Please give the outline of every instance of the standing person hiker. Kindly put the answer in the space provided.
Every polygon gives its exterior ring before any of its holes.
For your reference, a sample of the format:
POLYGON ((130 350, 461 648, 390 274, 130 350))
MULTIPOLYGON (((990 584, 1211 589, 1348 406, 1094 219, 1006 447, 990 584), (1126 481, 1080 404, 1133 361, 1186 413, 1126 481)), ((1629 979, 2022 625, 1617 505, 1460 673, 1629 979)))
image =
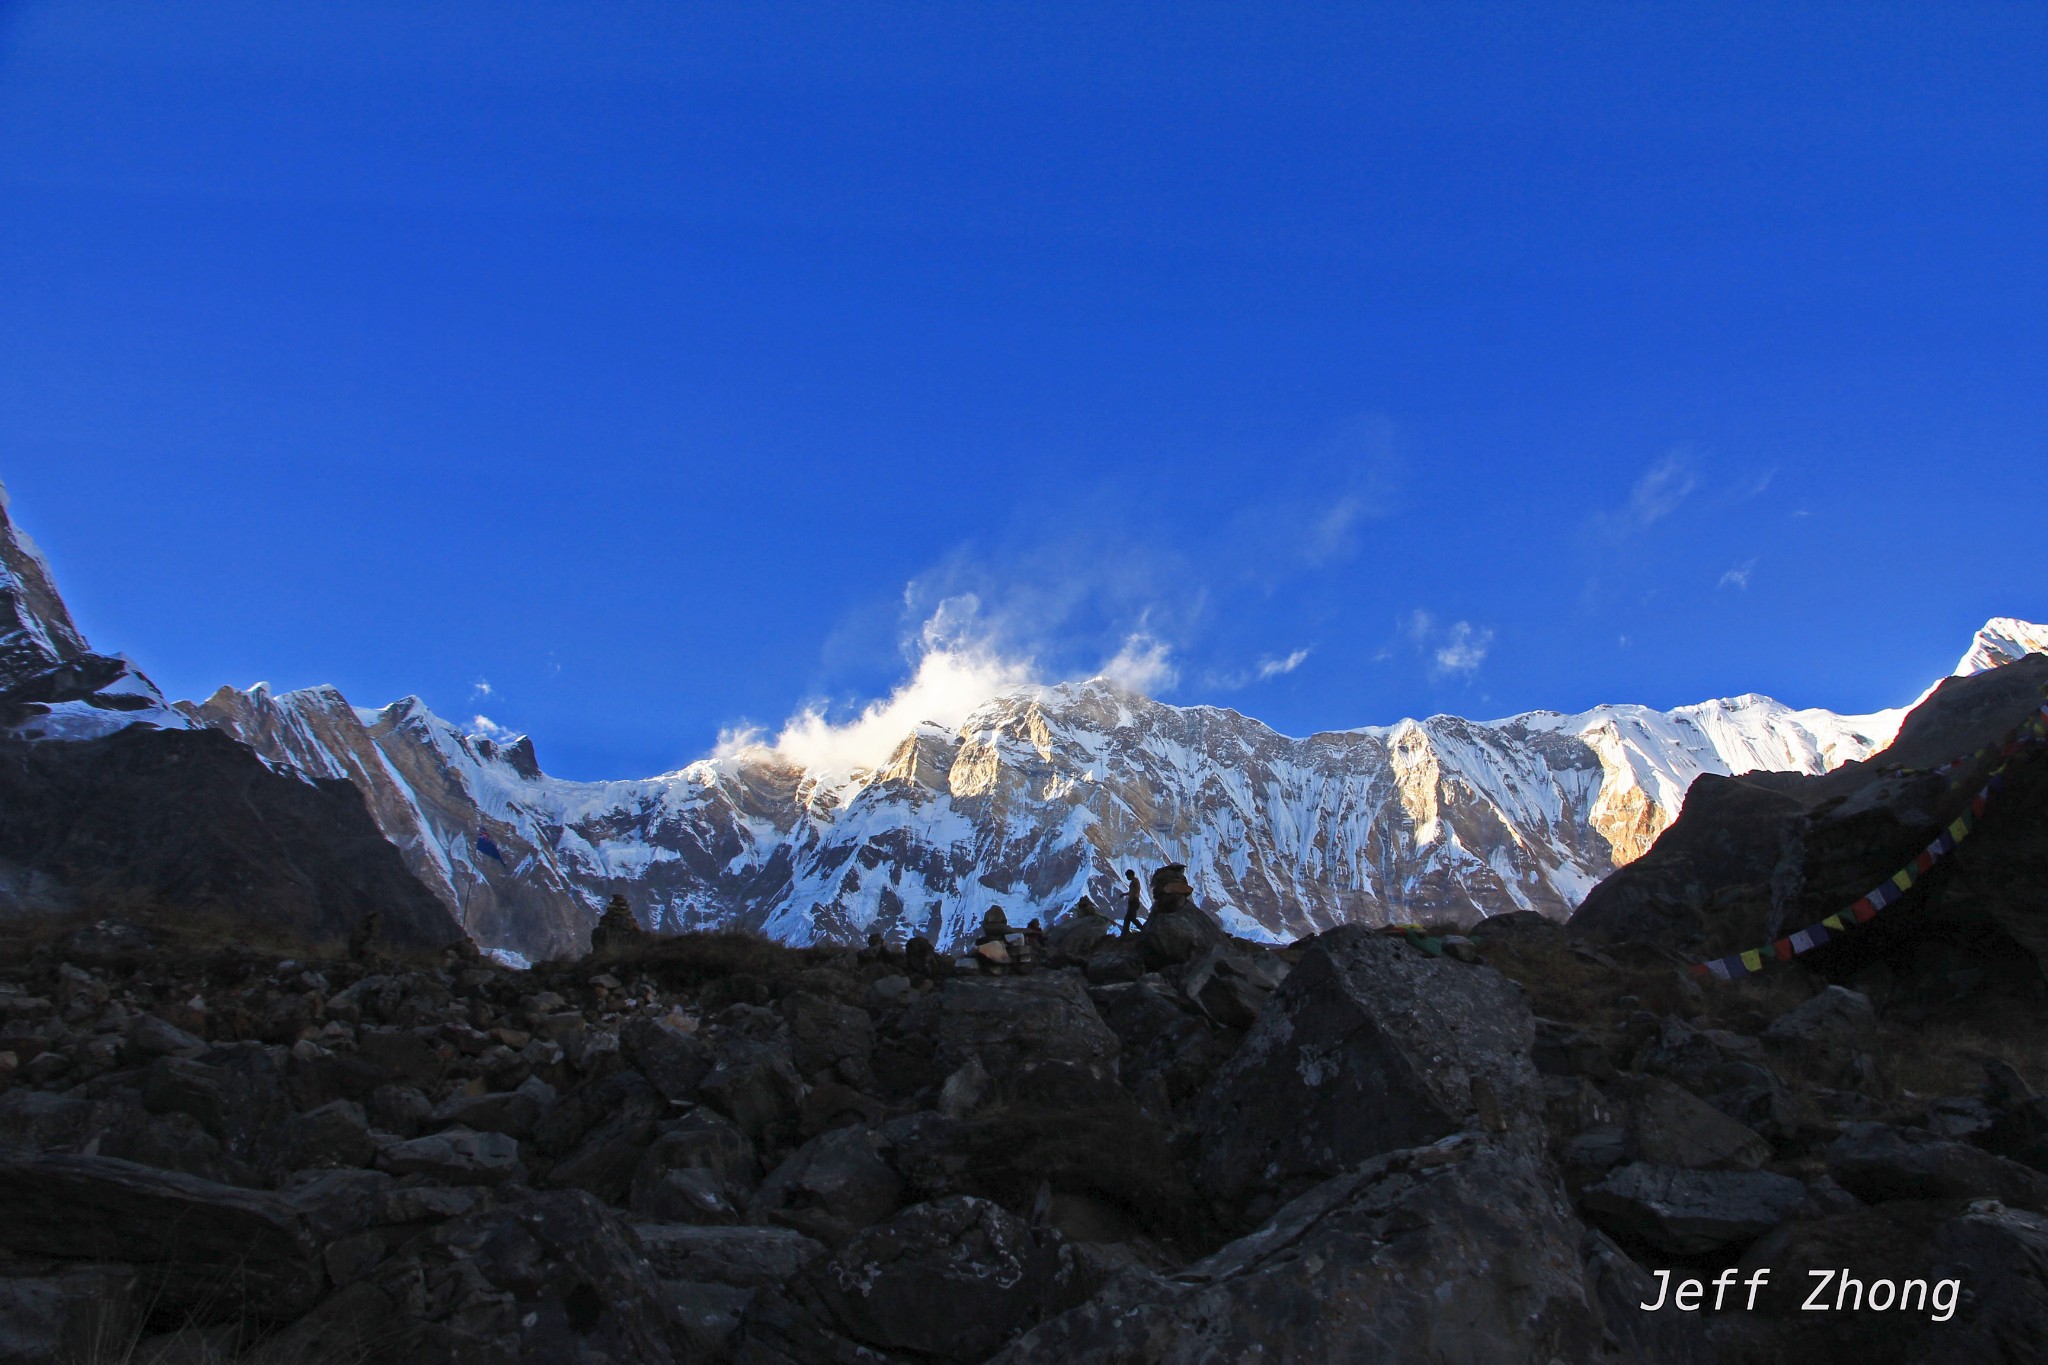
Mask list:
POLYGON ((1127 869, 1126 873, 1127 883, 1125 891, 1126 908, 1120 931, 1120 935, 1128 935, 1140 928, 1144 909, 1138 877, 1135 871, 1127 869))

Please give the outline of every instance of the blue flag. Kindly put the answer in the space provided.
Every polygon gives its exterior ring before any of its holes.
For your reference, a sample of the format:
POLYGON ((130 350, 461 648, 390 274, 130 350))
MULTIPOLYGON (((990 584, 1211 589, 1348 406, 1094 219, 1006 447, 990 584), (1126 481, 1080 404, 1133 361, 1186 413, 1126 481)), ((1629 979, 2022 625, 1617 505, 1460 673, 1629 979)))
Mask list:
POLYGON ((476 837, 476 846, 478 853, 496 860, 503 864, 505 860, 500 850, 485 832, 479 831, 476 837))

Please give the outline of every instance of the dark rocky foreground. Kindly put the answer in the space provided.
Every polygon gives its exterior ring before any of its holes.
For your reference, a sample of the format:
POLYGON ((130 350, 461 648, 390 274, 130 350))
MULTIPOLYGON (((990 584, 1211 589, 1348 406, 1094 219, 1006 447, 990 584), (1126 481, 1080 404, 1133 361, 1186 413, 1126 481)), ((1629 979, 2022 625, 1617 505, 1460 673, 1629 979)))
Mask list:
POLYGON ((784 949, 738 935, 623 942, 580 962, 512 973, 460 952, 410 959, 279 956, 113 919, 20 939, 0 961, 0 1361, 1002 1362, 2031 1360, 2048 1337, 2048 1098, 1960 1022, 1932 1053, 1933 1088, 1905 1063, 1916 1035, 1877 1018, 1865 996, 1784 976, 1706 994, 1656 954, 1579 948, 1534 915, 1495 921, 1462 960, 1351 927, 1275 953, 1227 941, 1198 910, 1182 910, 1126 943, 1087 918, 1055 927, 1056 961, 1022 976, 909 975, 900 959, 784 949), (1955 1315, 1798 1312, 1809 1266, 1963 1284, 1955 1315), (1729 1265, 1775 1272, 1754 1312, 1645 1312, 1659 1268, 1707 1279, 1729 1265))

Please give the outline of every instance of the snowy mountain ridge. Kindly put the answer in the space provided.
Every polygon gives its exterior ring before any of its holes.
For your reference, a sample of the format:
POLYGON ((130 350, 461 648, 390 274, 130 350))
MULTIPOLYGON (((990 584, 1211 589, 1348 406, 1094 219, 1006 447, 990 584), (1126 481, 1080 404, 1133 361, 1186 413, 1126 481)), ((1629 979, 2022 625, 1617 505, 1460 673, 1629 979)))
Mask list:
POLYGON ((356 711, 334 689, 222 691, 186 713, 310 774, 354 780, 391 838, 484 945, 531 956, 569 950, 609 894, 625 893, 650 923, 669 930, 740 924, 788 941, 857 940, 871 929, 956 942, 994 902, 1017 918, 1048 915, 1086 894, 1107 901, 1124 867, 1184 861, 1203 902, 1243 936, 1284 940, 1341 922, 1479 916, 1523 908, 1563 917, 1606 872, 1640 854, 1673 817, 1694 776, 1767 767, 1815 773, 1876 751, 1896 730, 1902 711, 1847 718, 1747 695, 1659 712, 1641 706, 1602 706, 1574 716, 1540 711, 1484 723, 1446 716, 1292 739, 1229 709, 1161 704, 1101 681, 1005 690, 982 704, 957 729, 918 725, 880 767, 821 778, 764 747, 721 755, 655 778, 587 784, 544 776, 527 741, 464 734, 410 698, 378 711, 356 711))
MULTIPOLYGON (((1107 681, 999 688, 957 726, 912 725, 883 764, 860 770, 808 770, 771 747, 740 748, 645 780, 573 782, 545 775, 527 738, 466 734, 411 697, 378 709, 356 709, 336 688, 219 690, 203 703, 170 703, 126 658, 94 654, 70 617, 40 550, 14 526, 0 490, 0 731, 20 740, 86 741, 132 725, 221 730, 289 774, 351 782, 410 870, 484 948, 531 958, 578 951, 605 899, 624 893, 645 921, 664 930, 746 926, 791 942, 856 941, 872 930, 954 944, 997 902, 1016 920, 1062 911, 1084 894, 1112 901, 1123 868, 1185 862, 1200 900, 1246 938, 1287 939, 1344 922, 1478 917, 1522 909, 1562 918, 1606 874, 1639 856, 1672 820, 1696 776, 1768 769, 1815 773, 1873 754, 1897 732, 1903 709, 1853 717, 1793 708, 1753 694, 1679 707, 1601 706, 1571 716, 1542 710, 1485 722, 1442 716, 1292 738, 1227 708, 1164 705, 1107 681)), ((1977 633, 1955 672, 1974 673, 2048 647, 2048 627, 1997 617, 1977 633)))

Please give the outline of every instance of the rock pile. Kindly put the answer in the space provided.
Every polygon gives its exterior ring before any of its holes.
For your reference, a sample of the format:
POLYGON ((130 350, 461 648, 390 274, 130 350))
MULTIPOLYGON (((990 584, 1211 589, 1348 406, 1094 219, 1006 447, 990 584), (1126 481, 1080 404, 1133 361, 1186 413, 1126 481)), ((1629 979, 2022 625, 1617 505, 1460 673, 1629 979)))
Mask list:
MULTIPOLYGON (((105 919, 0 960, 0 1359, 66 1361, 115 1341, 130 1359, 614 1362, 1405 1360, 1552 1362, 1765 1359, 1813 1331, 1776 1301, 1739 1320, 1644 1312, 1653 1268, 1829 1262, 1862 1247, 1984 1286, 1939 1340, 1997 1341, 2048 1328, 2036 1249, 2048 1246, 2047 1104, 2009 1067, 1987 1095, 1950 1095, 1904 1115, 1882 1090, 1816 1087, 1787 1051, 1858 1047, 1868 1002, 1829 993, 1742 1032, 1639 1010, 1627 1028, 1538 1017, 1512 977, 1352 926, 1277 951, 1237 942, 1189 904, 1127 943, 1094 925, 1051 936, 1050 958, 1025 975, 951 975, 934 959, 913 976, 891 951, 787 950, 744 937, 632 938, 585 959, 516 972, 452 949, 432 959, 283 958, 105 919)), ((1556 930, 1512 925, 1477 951, 1520 976, 1556 930)), ((1842 1338, 1877 1351, 1934 1340, 1921 1322, 1842 1338)))

